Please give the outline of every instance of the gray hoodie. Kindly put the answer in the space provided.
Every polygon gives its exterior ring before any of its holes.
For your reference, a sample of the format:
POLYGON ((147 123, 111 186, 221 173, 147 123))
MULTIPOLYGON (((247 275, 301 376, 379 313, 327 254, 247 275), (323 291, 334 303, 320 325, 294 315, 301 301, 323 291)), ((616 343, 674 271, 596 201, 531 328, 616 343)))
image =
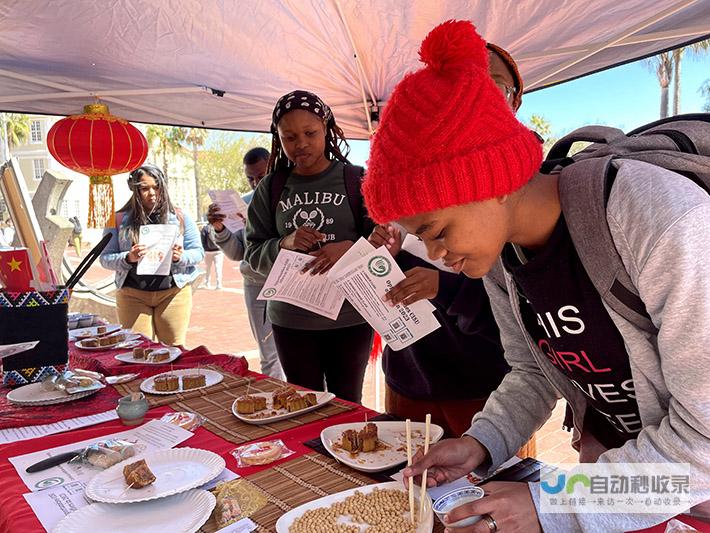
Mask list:
MULTIPOLYGON (((622 161, 610 195, 607 211, 607 220, 617 249, 659 333, 651 337, 607 307, 610 316, 624 339, 628 354, 643 428, 636 438, 625 443, 622 447, 605 451, 598 458, 598 463, 689 463, 691 467, 691 498, 695 505, 710 501, 710 311, 710 264, 707 251, 710 244, 710 196, 688 179, 643 162, 622 161)), ((482 466, 479 473, 488 473, 512 456, 548 418, 558 398, 565 397, 574 412, 573 446, 578 445, 587 403, 584 394, 556 370, 527 334, 520 315, 518 297, 510 274, 505 272, 507 292, 489 279, 484 280, 500 330, 506 358, 512 369, 488 400, 483 411, 474 416, 468 434, 482 443, 490 453, 491 463, 482 466)), ((539 512, 539 485, 531 482, 530 489, 544 532, 603 531, 626 531, 649 527, 670 517, 657 514, 544 514, 539 512)), ((707 507, 703 506, 701 513, 707 515, 707 507)))

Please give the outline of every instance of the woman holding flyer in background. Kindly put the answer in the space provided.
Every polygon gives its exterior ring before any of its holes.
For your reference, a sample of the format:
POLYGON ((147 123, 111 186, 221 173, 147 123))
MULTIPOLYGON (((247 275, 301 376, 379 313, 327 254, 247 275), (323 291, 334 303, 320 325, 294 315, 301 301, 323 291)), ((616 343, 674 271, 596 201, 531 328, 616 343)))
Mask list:
POLYGON ((204 257, 197 226, 189 216, 171 203, 167 189, 167 181, 163 172, 157 166, 146 164, 129 174, 128 185, 133 194, 128 202, 116 213, 116 226, 104 229, 113 236, 99 259, 103 267, 116 271, 116 301, 119 320, 123 326, 166 344, 184 345, 192 307, 192 291, 190 285, 197 276, 196 266, 204 257), (145 237, 149 234, 157 234, 160 240, 153 246, 146 246, 145 237), (143 274, 144 268, 155 263, 162 268, 156 268, 155 273, 143 274), (161 246, 168 246, 168 250, 160 250, 161 246))
MULTIPOLYGON (((359 237, 369 235, 374 227, 362 208, 359 184, 362 169, 351 166, 347 159, 347 145, 329 107, 315 94, 298 90, 283 96, 277 103, 272 116, 272 148, 268 169, 269 173, 256 189, 248 212, 245 259, 255 271, 267 276, 282 249, 309 254, 315 258, 307 266, 303 275, 319 275, 325 280, 325 274, 359 237)), ((346 400, 360 403, 364 376, 372 341, 372 329, 348 302, 344 302, 336 321, 283 302, 269 300, 267 308, 279 357, 288 381, 315 390, 323 390, 325 383, 329 391, 346 400)))

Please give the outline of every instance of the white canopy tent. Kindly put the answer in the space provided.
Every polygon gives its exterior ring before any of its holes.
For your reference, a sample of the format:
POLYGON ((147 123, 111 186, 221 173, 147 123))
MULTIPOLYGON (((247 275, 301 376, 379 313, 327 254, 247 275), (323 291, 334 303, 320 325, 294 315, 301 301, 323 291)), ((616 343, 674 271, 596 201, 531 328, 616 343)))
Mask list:
POLYGON ((279 96, 297 87, 315 91, 331 105, 348 138, 368 138, 373 110, 381 109, 403 74, 418 67, 417 46, 429 30, 449 18, 471 19, 485 38, 508 49, 518 61, 528 90, 535 90, 710 36, 710 0, 109 0, 4 0, 0 5, 0 110, 41 114, 74 114, 96 97, 109 104, 113 113, 133 121, 249 131, 268 131, 272 107, 279 96))

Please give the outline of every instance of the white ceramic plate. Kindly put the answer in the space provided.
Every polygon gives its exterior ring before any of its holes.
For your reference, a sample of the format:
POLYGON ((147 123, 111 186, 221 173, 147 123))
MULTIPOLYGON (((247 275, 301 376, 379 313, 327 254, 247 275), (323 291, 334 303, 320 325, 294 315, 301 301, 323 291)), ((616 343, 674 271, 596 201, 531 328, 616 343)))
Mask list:
MULTIPOLYGON (((69 336, 74 338, 78 340, 95 337, 99 336, 98 331, 99 326, 93 326, 85 328, 81 328, 69 330, 69 336)), ((106 329, 106 333, 102 333, 101 336, 108 335, 122 330, 122 326, 119 324, 108 324, 104 326, 106 329)))
MULTIPOLYGON (((336 396, 332 393, 326 392, 315 392, 317 401, 316 404, 297 411, 289 412, 285 409, 272 410, 273 394, 269 392, 267 393, 254 393, 249 395, 254 396, 259 396, 267 398, 267 409, 259 412, 254 415, 245 415, 237 412, 236 404, 236 400, 233 402, 232 409, 233 414, 242 421, 250 424, 259 425, 271 423, 283 420, 309 412, 319 408, 333 400, 336 396)), ((303 395, 310 391, 295 391, 303 395)))
POLYGON ((166 364, 175 361, 182 353, 179 347, 165 346, 157 349, 167 349, 170 353, 169 359, 158 362, 147 361, 146 359, 135 359, 132 352, 128 352, 116 355, 115 359, 126 363, 135 364, 158 365, 166 364))
POLYGON ((186 492, 159 500, 134 504, 129 507, 103 503, 94 503, 81 508, 67 516, 53 529, 53 533, 94 533, 100 531, 110 531, 114 533, 161 533, 177 531, 188 533, 196 532, 207 521, 215 506, 217 500, 210 492, 203 490, 191 490, 186 492))
MULTIPOLYGON (((406 443, 406 427, 405 422, 388 421, 382 422, 374 421, 378 429, 378 439, 384 444, 383 448, 372 452, 361 452, 355 455, 339 447, 342 433, 350 429, 358 431, 364 427, 364 422, 334 425, 325 429, 321 432, 321 440, 328 451, 336 460, 357 470, 365 472, 380 472, 406 462, 407 458, 406 443)), ((412 422, 412 454, 419 448, 424 446, 425 438, 425 423, 417 422, 412 422)), ((436 442, 442 438, 444 432, 442 427, 435 424, 430 424, 430 443, 436 442)))
POLYGON ((223 379, 223 375, 219 372, 208 369, 200 368, 201 369, 193 368, 191 369, 186 369, 170 371, 161 373, 146 379, 140 384, 140 390, 147 393, 161 395, 166 395, 179 393, 188 390, 195 390, 212 386, 220 383, 223 379), (186 390, 182 388, 182 380, 179 381, 179 388, 174 391, 159 391, 155 389, 154 383, 154 379, 159 376, 171 374, 173 375, 180 376, 192 374, 195 374, 198 373, 205 375, 206 381, 206 385, 203 387, 198 387, 186 390))
POLYGON ((13 390, 7 396, 8 401, 14 404, 26 406, 38 406, 55 404, 69 402, 92 395, 106 386, 102 384, 98 388, 73 394, 69 394, 63 391, 57 390, 43 391, 41 383, 32 383, 13 390))
MULTIPOLYGON (((134 503, 154 500, 181 493, 198 487, 210 481, 219 475, 225 467, 225 460, 217 454, 206 450, 190 448, 174 448, 176 449, 162 450, 144 455, 140 455, 117 464, 99 473, 88 482, 85 491, 86 496, 96 501, 106 503, 134 503), (139 489, 128 489, 123 474, 123 467, 143 458, 157 479, 154 483, 139 489)), ((130 509, 125 509, 126 514, 130 514, 130 509)))
POLYGON ((142 342, 134 342, 140 339, 141 335, 130 332, 132 330, 121 330, 126 334, 126 338, 124 341, 111 345, 95 347, 84 346, 83 341, 78 341, 74 344, 78 348, 89 351, 105 351, 120 348, 128 348, 139 345, 142 342))
MULTIPOLYGON (((276 523, 276 533, 288 533, 290 528, 298 517, 302 516, 306 511, 323 507, 328 507, 337 502, 342 501, 353 494, 357 491, 364 494, 372 492, 375 488, 404 490, 402 486, 401 482, 393 481, 394 482, 381 483, 352 489, 324 497, 304 504, 290 511, 282 516, 276 523)), ((424 520, 417 526, 416 533, 430 533, 433 528, 433 515, 430 498, 426 497, 424 502, 425 510, 424 520)), ((341 516, 339 523, 352 525, 354 523, 347 521, 341 516)), ((419 488, 415 485, 415 500, 418 501, 419 497, 419 488)), ((365 531, 367 528, 362 524, 359 531, 365 531)))

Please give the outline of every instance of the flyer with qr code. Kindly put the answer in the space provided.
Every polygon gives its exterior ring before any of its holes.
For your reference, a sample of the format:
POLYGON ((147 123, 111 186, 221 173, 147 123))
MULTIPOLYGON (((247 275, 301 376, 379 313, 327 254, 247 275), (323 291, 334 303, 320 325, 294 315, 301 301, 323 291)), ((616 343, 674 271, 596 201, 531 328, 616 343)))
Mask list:
POLYGON ((406 277, 389 252, 384 246, 376 249, 364 239, 360 239, 334 266, 328 276, 363 317, 393 350, 402 350, 441 326, 433 314, 434 306, 427 300, 420 300, 410 305, 398 304, 392 307, 383 301, 384 295, 406 277))

